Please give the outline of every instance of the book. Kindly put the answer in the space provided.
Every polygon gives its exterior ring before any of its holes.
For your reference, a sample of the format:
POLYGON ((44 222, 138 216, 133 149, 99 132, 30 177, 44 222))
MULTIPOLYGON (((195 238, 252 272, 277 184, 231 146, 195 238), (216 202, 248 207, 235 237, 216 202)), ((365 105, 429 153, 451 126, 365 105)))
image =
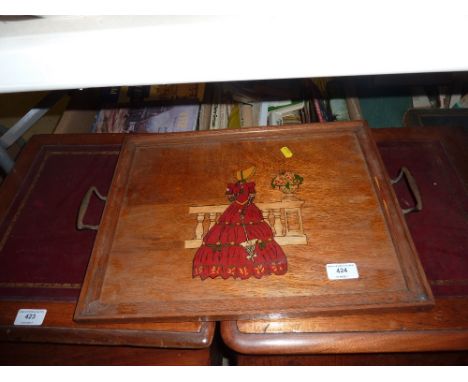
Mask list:
POLYGON ((198 125, 198 130, 202 131, 203 130, 209 130, 210 126, 211 112, 212 108, 212 104, 208 103, 203 103, 200 107, 198 125))
POLYGON ((135 104, 143 102, 165 102, 182 101, 180 100, 202 102, 204 98, 205 88, 205 84, 201 83, 194 83, 190 84, 149 85, 143 86, 123 86, 119 88, 117 103, 121 105, 124 104, 135 104))
POLYGON ((350 120, 349 112, 348 110, 345 92, 344 88, 339 81, 332 80, 327 83, 327 87, 328 101, 330 110, 333 120, 340 121, 350 120))
POLYGON ((289 103, 287 103, 280 106, 274 106, 269 108, 268 119, 268 125, 274 125, 297 124, 303 123, 303 118, 301 118, 301 112, 305 106, 305 101, 285 101, 289 103))
POLYGON ((98 133, 159 133, 189 131, 194 131, 197 125, 198 115, 200 105, 185 104, 180 105, 168 105, 150 106, 135 108, 126 108, 122 107, 105 109, 100 110, 97 115, 92 131, 98 133))
MULTIPOLYGON (((211 114, 210 129, 235 128, 239 128, 257 126, 265 126, 269 124, 269 109, 280 106, 291 104, 292 100, 299 103, 300 85, 300 81, 254 81, 250 82, 240 82, 220 83, 210 84, 206 91, 213 94, 211 114)), ((292 114, 281 119, 281 123, 302 123, 302 117, 292 114)), ((298 115, 302 112, 298 111, 298 115)))

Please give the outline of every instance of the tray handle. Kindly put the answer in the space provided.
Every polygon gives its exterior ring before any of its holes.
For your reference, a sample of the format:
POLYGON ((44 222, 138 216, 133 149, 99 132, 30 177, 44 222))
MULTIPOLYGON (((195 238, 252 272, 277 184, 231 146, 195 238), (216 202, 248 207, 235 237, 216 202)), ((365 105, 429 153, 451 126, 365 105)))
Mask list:
POLYGON ((423 208, 423 204, 420 191, 415 180, 413 176, 407 167, 403 166, 400 170, 398 176, 395 178, 390 180, 392 184, 397 184, 405 175, 409 188, 409 189, 417 204, 413 207, 407 208, 406 209, 402 208, 403 214, 407 214, 412 212, 421 211, 423 208))
POLYGON ((84 196, 82 200, 79 208, 76 226, 78 230, 82 230, 86 229, 93 230, 98 230, 99 225, 90 225, 83 223, 84 218, 87 212, 91 196, 92 196, 93 192, 100 200, 104 201, 108 200, 106 196, 101 195, 95 186, 91 186, 88 190, 84 196))

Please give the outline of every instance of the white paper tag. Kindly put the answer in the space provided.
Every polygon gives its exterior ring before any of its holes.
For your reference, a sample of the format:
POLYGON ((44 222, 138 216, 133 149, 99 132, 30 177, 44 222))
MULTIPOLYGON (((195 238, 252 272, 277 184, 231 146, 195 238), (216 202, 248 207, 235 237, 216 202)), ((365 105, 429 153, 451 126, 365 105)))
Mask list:
POLYGON ((46 315, 47 311, 46 309, 20 309, 18 312, 13 325, 20 326, 38 326, 42 325, 46 315))
POLYGON ((326 268, 328 279, 333 280, 350 279, 354 279, 359 278, 357 267, 355 263, 341 263, 337 264, 326 264, 326 268))

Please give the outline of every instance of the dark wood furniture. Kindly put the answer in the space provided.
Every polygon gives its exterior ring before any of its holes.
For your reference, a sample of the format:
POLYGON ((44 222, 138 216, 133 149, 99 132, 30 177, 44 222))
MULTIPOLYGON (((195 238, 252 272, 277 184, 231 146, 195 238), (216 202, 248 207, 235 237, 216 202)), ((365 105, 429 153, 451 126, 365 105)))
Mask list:
POLYGON ((468 112, 466 108, 459 109, 410 109, 403 115, 403 127, 427 127, 434 126, 457 127, 461 127, 468 128, 468 112))
MULTIPOLYGON (((435 308, 414 313, 399 311, 362 314, 318 315, 305 319, 230 321, 221 323, 221 335, 226 344, 237 352, 237 362, 242 365, 291 364, 343 364, 352 365, 375 364, 389 365, 396 364, 468 364, 468 239, 466 234, 468 230, 468 143, 467 136, 463 129, 449 128, 377 129, 372 131, 390 175, 395 177, 398 167, 404 164, 410 168, 419 185, 424 205, 422 212, 407 215, 408 224, 436 299, 435 308)), ((413 202, 404 185, 396 190, 402 207, 406 207, 413 202)))
POLYGON ((16 342, 0 342, 0 365, 13 366, 35 365, 40 366, 103 366, 113 365, 118 366, 124 365, 133 366, 208 366, 222 362, 213 348, 197 349, 187 349, 177 348, 169 349, 150 347, 88 345, 56 343, 16 342))
MULTIPOLYGON (((450 217, 451 225, 441 222, 448 231, 434 236, 433 242, 417 236, 418 225, 413 224, 421 214, 431 213, 431 204, 424 203, 423 212, 407 216, 409 227, 436 299, 435 308, 418 311, 386 311, 375 313, 356 312, 319 314, 309 318, 293 318, 272 320, 228 321, 221 323, 221 335, 226 344, 236 351, 236 362, 241 365, 307 365, 428 364, 433 365, 468 364, 468 298, 466 276, 466 257, 460 255, 466 247, 461 240, 466 229, 466 191, 468 187, 468 157, 466 136, 460 129, 390 129, 372 130, 390 175, 395 176, 399 163, 388 153, 396 152, 402 157, 417 148, 424 148, 421 154, 438 153, 433 163, 437 174, 450 174, 443 178, 454 196, 441 198, 441 205, 458 214, 450 217), (440 272, 451 272, 454 265, 463 271, 451 277, 439 278, 440 272), (431 262, 435 250, 439 251, 440 262, 431 262), (450 240, 441 245, 437 238, 446 237, 451 232, 450 240), (429 245, 421 250, 421 243, 429 245)), ((3 296, 0 306, 0 364, 12 365, 39 364, 211 364, 220 360, 213 342, 214 323, 182 322, 153 323, 149 322, 119 323, 78 323, 72 320, 76 297, 60 300, 7 299, 3 296), (17 310, 23 308, 48 308, 46 319, 41 327, 19 327, 12 325, 17 310)), ((8 212, 8 208, 39 162, 34 161, 41 147, 68 146, 79 147, 109 145, 118 151, 123 137, 110 135, 34 137, 23 153, 13 172, 0 189, 0 222, 8 212)), ((396 190, 401 206, 407 208, 412 201, 403 184, 396 190)), ((429 185, 436 189, 440 180, 429 178, 429 185)), ((426 187, 421 187, 423 201, 427 201, 426 187)), ((420 185, 421 174, 416 171, 412 173, 420 185)))
MULTIPOLYGON (((99 184, 101 192, 107 192, 124 135, 90 135, 54 135, 34 136, 22 153, 14 169, 0 189, 1 248, 0 253, 0 364, 8 365, 41 364, 193 364, 208 365, 220 361, 213 352, 214 322, 132 323, 115 324, 111 323, 91 324, 76 323, 73 319, 76 302, 95 236, 95 231, 79 231, 75 229, 76 218, 82 197, 91 185, 99 184), (13 325, 18 309, 48 309, 42 326, 17 326, 13 325)), ((86 220, 97 224, 103 207, 99 201, 92 201, 86 220)))

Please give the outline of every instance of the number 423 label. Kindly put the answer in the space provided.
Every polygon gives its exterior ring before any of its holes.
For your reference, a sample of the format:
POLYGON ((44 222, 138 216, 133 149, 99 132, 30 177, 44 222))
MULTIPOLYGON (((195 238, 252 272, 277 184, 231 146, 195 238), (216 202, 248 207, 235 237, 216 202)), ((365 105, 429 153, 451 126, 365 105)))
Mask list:
POLYGON ((338 264, 326 264, 326 268, 328 279, 332 280, 349 279, 355 279, 359 278, 357 267, 355 263, 342 263, 338 264))
POLYGON ((46 309, 20 309, 18 312, 14 322, 14 326, 40 326, 43 322, 46 315, 47 311, 46 309))

